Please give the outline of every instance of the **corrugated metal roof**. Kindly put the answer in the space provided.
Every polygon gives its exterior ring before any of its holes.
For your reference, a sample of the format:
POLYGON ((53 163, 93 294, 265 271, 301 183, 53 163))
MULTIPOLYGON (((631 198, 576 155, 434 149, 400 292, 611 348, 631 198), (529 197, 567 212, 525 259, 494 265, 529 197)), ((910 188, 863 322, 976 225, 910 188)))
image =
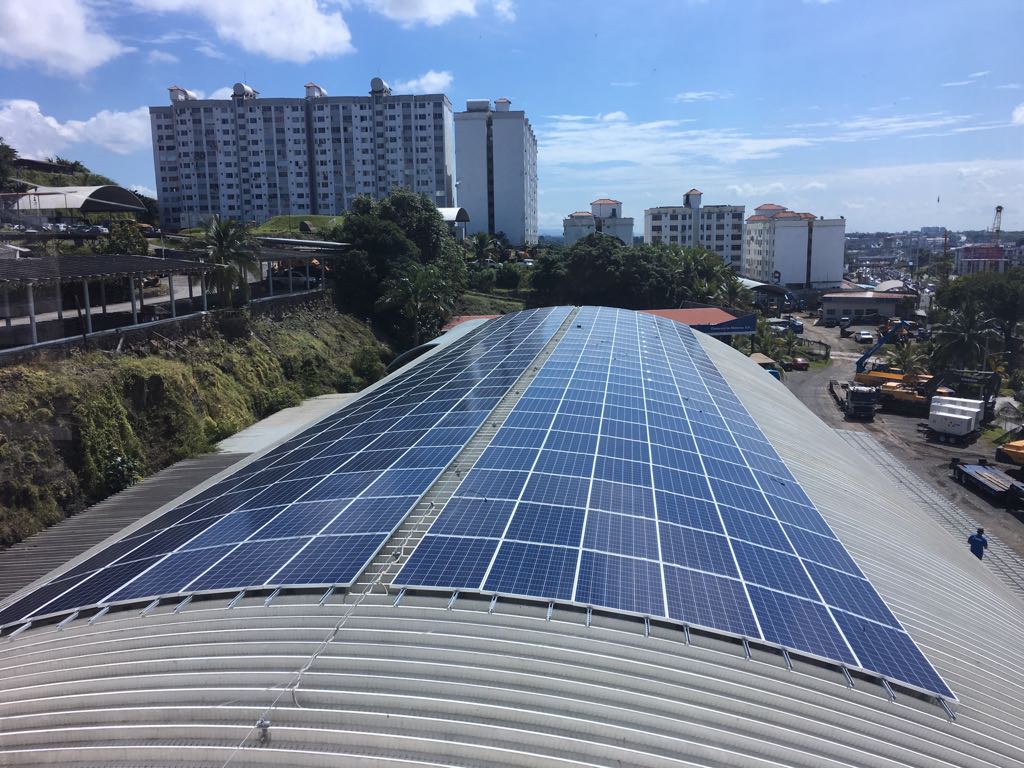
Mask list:
POLYGON ((219 266, 203 262, 130 255, 78 255, 72 256, 50 256, 35 258, 23 258, 15 260, 0 260, 0 282, 13 283, 33 283, 76 280, 133 275, 151 275, 171 273, 180 274, 197 273, 215 270, 219 266))
POLYGON ((750 659, 739 642, 667 626, 607 614, 485 597, 398 595, 373 582, 361 595, 253 595, 158 606, 145 617, 137 609, 30 629, 9 641, 0 660, 0 717, 4 718, 0 762, 45 765, 72 760, 98 766, 130 760, 148 764, 351 765, 573 766, 801 766, 805 768, 966 768, 1019 767, 1024 761, 1024 615, 1020 600, 888 478, 742 354, 710 338, 699 338, 711 358, 851 554, 960 699, 954 724, 935 703, 900 693, 892 703, 878 682, 857 678, 849 689, 840 670, 795 659, 791 670, 781 654, 752 645, 750 659), (271 722, 269 748, 259 748, 256 720, 263 715, 271 722))

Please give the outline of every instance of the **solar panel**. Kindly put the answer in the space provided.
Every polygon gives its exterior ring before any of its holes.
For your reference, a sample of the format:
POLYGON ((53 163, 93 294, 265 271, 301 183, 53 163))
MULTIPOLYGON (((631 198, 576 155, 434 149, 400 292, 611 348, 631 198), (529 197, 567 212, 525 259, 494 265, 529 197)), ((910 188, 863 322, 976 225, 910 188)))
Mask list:
POLYGON ((616 309, 583 308, 394 581, 395 586, 470 590, 574 603, 661 618, 775 644, 816 657, 872 672, 923 691, 953 698, 952 693, 865 578, 688 328, 660 318, 616 309))
MULTIPOLYGON (((480 327, 402 375, 394 377, 349 406, 324 419, 145 526, 133 536, 110 545, 62 577, 35 590, 0 610, 0 625, 108 602, 164 595, 264 587, 350 584, 373 558, 409 512, 553 336, 571 311, 565 307, 510 314, 480 327)), ((506 480, 507 494, 518 494, 506 480)))

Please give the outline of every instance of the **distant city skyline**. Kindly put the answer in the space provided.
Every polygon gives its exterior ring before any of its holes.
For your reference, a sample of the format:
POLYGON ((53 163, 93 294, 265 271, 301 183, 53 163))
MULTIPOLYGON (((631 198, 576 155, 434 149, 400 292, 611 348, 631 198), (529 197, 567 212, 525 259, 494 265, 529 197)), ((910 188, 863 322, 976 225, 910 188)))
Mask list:
POLYGON ((1004 205, 1003 229, 1024 230, 1024 71, 1015 53, 1024 7, 1018 0, 995 0, 969 12, 951 0, 879 3, 784 0, 738 4, 703 2, 609 4, 496 0, 353 0, 343 3, 296 0, 285 5, 221 0, 134 0, 116 5, 90 0, 64 0, 59 9, 12 3, 0 4, 0 134, 25 157, 70 156, 128 186, 155 191, 148 107, 167 102, 167 87, 177 85, 221 98, 236 80, 252 85, 265 97, 302 97, 304 82, 315 81, 333 95, 365 95, 370 77, 382 76, 397 93, 445 93, 456 106, 469 99, 507 96, 530 117, 538 141, 539 227, 541 234, 561 234, 562 219, 585 203, 606 196, 623 202, 622 214, 642 220, 644 208, 681 204, 685 191, 696 185, 710 201, 754 208, 768 202, 828 217, 846 216, 848 232, 912 230, 927 226, 982 230, 991 224, 995 205, 1004 205))

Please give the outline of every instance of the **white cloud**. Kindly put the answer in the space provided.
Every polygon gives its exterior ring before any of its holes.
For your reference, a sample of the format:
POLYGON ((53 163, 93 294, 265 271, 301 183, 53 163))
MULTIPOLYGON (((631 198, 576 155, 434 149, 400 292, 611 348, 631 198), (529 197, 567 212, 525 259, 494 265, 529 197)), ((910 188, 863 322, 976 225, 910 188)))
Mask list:
POLYGON ((126 187, 129 189, 140 193, 151 198, 157 198, 157 194, 156 190, 148 186, 140 184, 133 184, 126 187))
POLYGON ((964 80, 962 81, 958 81, 946 82, 941 84, 942 87, 960 87, 969 85, 973 84, 974 80, 964 80))
POLYGON ((512 22, 516 20, 516 8, 513 0, 494 0, 493 5, 494 11, 496 16, 503 21, 512 22))
POLYGON ((195 47, 196 52, 216 60, 223 60, 227 58, 225 54, 211 44, 204 42, 195 47))
POLYGON ((713 91, 687 91, 674 95, 671 100, 675 102, 685 103, 715 101, 731 98, 732 94, 727 92, 713 91))
POLYGON ((54 74, 81 76, 130 50, 105 32, 93 20, 94 14, 79 0, 50 0, 44 9, 33 3, 11 0, 0 3, 0 64, 9 67, 34 65, 54 74))
POLYGON ((233 90, 229 85, 215 90, 206 98, 217 100, 229 99, 232 96, 233 90))
MULTIPOLYGON (((327 11, 325 6, 315 0, 290 0, 286 3, 267 0, 133 0, 136 5, 147 10, 163 13, 190 13, 201 17, 211 24, 220 39, 237 45, 247 52, 264 55, 274 59, 304 64, 314 58, 340 55, 353 51, 350 31, 339 11, 327 11)), ((220 52, 208 46, 200 46, 196 49, 207 55, 216 57, 220 52)))
POLYGON ((1024 86, 1020 83, 1007 83, 996 86, 997 89, 1012 90, 1019 90, 1024 86))
POLYGON ((147 57, 147 62, 155 64, 174 64, 179 62, 179 58, 174 54, 156 49, 150 51, 147 57))
POLYGON ((734 195, 747 198, 762 198, 776 193, 785 192, 787 188, 785 184, 781 182, 771 182, 763 184, 753 184, 749 183, 733 184, 727 185, 726 189, 734 195))
POLYGON ((637 81, 615 81, 608 84, 612 87, 623 87, 627 88, 636 87, 641 84, 637 81))
POLYGON ((439 26, 460 15, 477 16, 476 0, 362 0, 368 9, 407 26, 423 23, 429 26, 439 26))
POLYGON ((453 82, 453 75, 448 71, 440 71, 430 70, 419 77, 406 81, 399 81, 392 86, 394 91, 400 93, 444 93, 450 88, 453 82))
POLYGON ((985 70, 983 71, 976 72, 968 75, 968 78, 972 79, 976 79, 984 77, 990 74, 990 70, 985 70))
POLYGON ((38 103, 33 100, 0 100, 0 135, 23 156, 31 158, 44 158, 58 153, 70 146, 82 143, 95 144, 117 154, 130 154, 149 147, 151 136, 148 108, 143 106, 128 112, 103 110, 85 120, 69 120, 63 123, 51 116, 43 114, 38 103))
POLYGON ((604 114, 599 116, 599 119, 604 122, 615 122, 628 120, 628 117, 626 113, 620 110, 604 114))
POLYGON ((819 181, 809 181, 801 187, 802 190, 811 191, 818 191, 827 189, 827 185, 819 181))
POLYGON ((1011 121, 1013 125, 1024 125, 1024 103, 1017 106, 1013 111, 1011 117, 1011 121))

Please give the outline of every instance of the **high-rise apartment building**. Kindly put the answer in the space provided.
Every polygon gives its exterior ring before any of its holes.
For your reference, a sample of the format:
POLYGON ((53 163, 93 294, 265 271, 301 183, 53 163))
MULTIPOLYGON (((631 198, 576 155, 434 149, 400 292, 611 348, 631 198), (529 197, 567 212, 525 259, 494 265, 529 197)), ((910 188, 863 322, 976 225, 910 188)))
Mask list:
POLYGON ((248 85, 236 83, 228 100, 199 99, 195 94, 177 86, 170 88, 171 106, 150 107, 154 158, 162 226, 172 228, 195 226, 212 214, 243 221, 261 222, 278 214, 340 214, 349 208, 353 199, 364 194, 379 199, 400 186, 428 196, 440 207, 454 206, 454 130, 452 105, 444 94, 395 95, 381 78, 372 78, 369 96, 331 97, 313 82, 305 86, 305 98, 263 98, 248 85))
POLYGON ((492 235, 502 231, 514 245, 536 244, 538 237, 537 192, 537 142, 531 126, 523 111, 510 111, 511 100, 504 98, 495 99, 493 110, 489 99, 468 100, 466 111, 455 114, 455 130, 458 189, 458 204, 469 212, 468 234, 486 232, 492 235))
POLYGON ((684 194, 683 206, 664 206, 646 209, 644 221, 644 242, 648 244, 663 243, 694 247, 703 247, 714 251, 735 270, 739 271, 742 261, 744 207, 731 205, 702 205, 702 192, 695 188, 684 194))
POLYGON ((755 214, 747 219, 742 274, 748 278, 795 288, 818 289, 837 287, 843 279, 845 235, 845 218, 825 219, 812 214, 790 211, 783 206, 768 203, 755 208, 755 214))

